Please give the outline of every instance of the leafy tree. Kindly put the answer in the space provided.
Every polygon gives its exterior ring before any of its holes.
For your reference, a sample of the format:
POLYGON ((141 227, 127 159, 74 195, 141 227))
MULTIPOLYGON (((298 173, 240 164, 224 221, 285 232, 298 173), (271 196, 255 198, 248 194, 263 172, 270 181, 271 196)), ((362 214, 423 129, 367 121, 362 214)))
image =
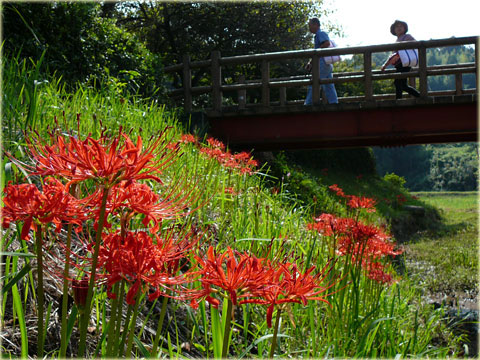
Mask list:
MULTIPOLYGON (((149 50, 162 56, 167 64, 183 63, 183 55, 189 55, 192 61, 209 59, 212 51, 221 51, 221 56, 229 56, 312 48, 312 36, 308 33, 307 22, 309 17, 316 16, 322 18, 328 12, 322 9, 323 1, 313 2, 267 2, 263 1, 245 2, 147 2, 136 2, 118 3, 117 8, 121 16, 119 22, 138 35, 146 44, 149 50)), ((259 63, 246 66, 233 66, 222 70, 222 75, 226 83, 237 79, 241 73, 248 78, 257 79, 261 76, 259 63)), ((271 63, 271 77, 288 76, 301 72, 304 64, 300 61, 271 63)), ((192 86, 205 85, 209 80, 208 70, 198 69, 192 72, 192 86)), ((177 85, 182 81, 178 77, 171 80, 177 85)), ((326 30, 332 30, 332 26, 321 23, 326 30)))
POLYGON ((308 48, 312 46, 311 35, 308 36, 307 21, 310 16, 326 14, 320 7, 323 2, 265 2, 257 1, 253 2, 140 2, 119 3, 117 6, 122 9, 123 17, 120 21, 130 30, 140 35, 152 52, 164 54, 166 61, 171 64, 181 62, 184 54, 189 54, 193 60, 204 60, 209 58, 212 51, 217 50, 221 51, 223 56, 233 56, 265 52, 282 51, 308 48))
POLYGON ((43 72, 55 72, 71 84, 80 81, 102 78, 107 75, 114 77, 120 83, 134 92, 140 91, 146 95, 151 94, 157 90, 155 84, 161 84, 162 80, 160 58, 149 52, 136 36, 117 26, 115 18, 102 17, 102 13, 112 15, 111 7, 91 2, 70 3, 64 2, 54 2, 50 3, 10 3, 4 5, 3 14, 5 39, 4 50, 6 56, 19 54, 23 58, 39 59, 43 51, 46 50, 43 72))
POLYGON ((474 143, 469 144, 447 145, 429 145, 432 151, 432 155, 430 171, 428 177, 433 190, 442 191, 466 191, 478 189, 478 144, 474 143))

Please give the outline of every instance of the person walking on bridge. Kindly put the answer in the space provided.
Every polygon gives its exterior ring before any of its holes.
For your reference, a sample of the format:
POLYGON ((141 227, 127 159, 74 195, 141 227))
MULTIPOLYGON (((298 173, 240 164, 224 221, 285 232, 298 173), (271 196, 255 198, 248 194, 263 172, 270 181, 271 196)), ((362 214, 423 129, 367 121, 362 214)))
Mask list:
MULTIPOLYGON (((398 73, 410 72, 412 66, 418 66, 418 54, 416 50, 407 49, 409 50, 400 50, 392 54, 383 65, 380 71, 385 71, 385 68, 389 65, 393 65, 396 69, 398 73)), ((414 37, 407 33, 408 31, 408 26, 406 22, 397 20, 390 26, 390 31, 392 35, 397 36, 396 42, 411 41, 415 41, 414 37)), ((415 97, 419 97, 420 95, 416 89, 407 85, 407 78, 400 79, 395 79, 394 83, 396 90, 396 99, 401 99, 403 91, 405 91, 415 97)))
MULTIPOLYGON (((330 47, 330 40, 327 33, 320 30, 320 22, 318 18, 311 18, 308 23, 309 29, 311 33, 315 34, 314 39, 314 45, 315 49, 320 48, 326 48, 330 47)), ((329 79, 333 78, 332 72, 333 70, 333 65, 326 63, 324 58, 320 56, 319 63, 319 71, 321 79, 329 79)), ((323 91, 329 104, 338 103, 337 93, 335 87, 333 83, 328 84, 322 84, 323 91)), ((309 86, 307 96, 304 105, 312 105, 312 86, 309 86)), ((312 66, 311 61, 306 65, 307 71, 310 71, 312 66)))

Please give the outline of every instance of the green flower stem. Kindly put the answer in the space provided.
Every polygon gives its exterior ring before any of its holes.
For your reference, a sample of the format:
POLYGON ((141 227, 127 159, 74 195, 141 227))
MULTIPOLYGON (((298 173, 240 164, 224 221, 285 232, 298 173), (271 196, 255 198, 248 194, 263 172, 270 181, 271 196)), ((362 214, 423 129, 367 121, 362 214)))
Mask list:
POLYGON ((67 231, 66 257, 65 262, 64 274, 63 291, 62 303, 61 336, 61 345, 60 349, 59 358, 66 358, 66 351, 68 343, 67 340, 67 321, 68 317, 67 313, 68 305, 69 274, 69 270, 70 252, 71 244, 72 224, 69 224, 67 231))
POLYGON ((132 314, 133 307, 132 305, 128 305, 128 307, 124 328, 118 350, 118 357, 122 357, 124 353, 126 337, 128 332, 131 314, 132 314))
POLYGON ((277 345, 277 337, 280 320, 282 310, 280 307, 277 311, 276 319, 274 328, 274 332, 273 334, 271 347, 270 351, 269 358, 273 358, 275 349, 277 345))
POLYGON ((233 304, 230 298, 228 300, 226 320, 224 332, 223 345, 222 354, 222 358, 226 358, 228 354, 228 348, 231 323, 233 304))
POLYGON ((151 353, 152 357, 156 356, 157 349, 160 337, 163 325, 163 322, 166 314, 168 299, 168 297, 164 296, 162 302, 162 306, 159 320, 155 337, 153 344, 151 353))
POLYGON ((135 332, 137 315, 138 315, 138 310, 142 294, 142 293, 141 289, 139 289, 136 300, 133 312, 133 317, 130 323, 129 330, 129 334, 128 338, 127 347, 125 354, 126 357, 130 357, 130 354, 132 349, 133 341, 133 337, 135 332))
POLYGON ((122 322, 123 306, 124 293, 125 285, 125 281, 122 279, 119 284, 120 288, 119 302, 118 305, 116 318, 115 335, 115 345, 113 349, 113 354, 118 354, 119 352, 119 343, 121 327, 122 322))
POLYGON ((113 299, 111 309, 111 313, 109 322, 108 339, 107 343, 106 356, 109 357, 113 357, 113 345, 115 341, 115 328, 117 313, 118 304, 120 300, 118 295, 119 291, 119 282, 117 282, 114 286, 113 291, 116 295, 115 299, 113 299))
POLYGON ((44 348, 44 342, 43 338, 44 332, 44 298, 43 275, 43 238, 42 227, 38 225, 36 236, 36 243, 37 261, 38 267, 37 271, 38 275, 37 291, 38 313, 37 327, 38 327, 37 342, 38 350, 37 352, 39 360, 43 358, 44 348))
POLYGON ((95 281, 100 245, 102 237, 102 234, 106 209, 106 204, 109 192, 109 188, 105 187, 103 190, 103 196, 101 205, 95 242, 94 254, 92 260, 92 264, 91 273, 85 307, 85 315, 84 315, 80 330, 80 337, 79 344, 78 357, 83 358, 85 353, 86 345, 86 335, 91 312, 92 308, 92 304, 93 290, 95 281))

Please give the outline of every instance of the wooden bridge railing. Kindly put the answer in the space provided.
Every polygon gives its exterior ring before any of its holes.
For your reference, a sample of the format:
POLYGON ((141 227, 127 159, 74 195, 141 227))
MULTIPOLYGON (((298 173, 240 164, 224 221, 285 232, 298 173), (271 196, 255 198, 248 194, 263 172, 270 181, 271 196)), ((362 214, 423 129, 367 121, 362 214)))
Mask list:
POLYGON ((476 93, 476 89, 463 89, 463 74, 476 73, 478 68, 478 50, 477 45, 478 37, 467 37, 405 42, 388 44, 342 48, 317 49, 246 55, 230 57, 221 57, 218 51, 212 52, 211 59, 203 61, 191 62, 188 55, 184 56, 183 63, 164 68, 167 73, 180 73, 182 78, 182 88, 171 90, 170 95, 174 98, 183 98, 185 110, 189 112, 193 110, 193 96, 204 94, 211 94, 211 102, 212 110, 216 113, 222 113, 222 93, 228 91, 237 91, 237 109, 255 106, 265 107, 303 104, 303 100, 287 100, 286 88, 312 86, 313 99, 319 99, 321 84, 332 83, 337 84, 357 82, 363 82, 364 90, 364 96, 338 98, 340 102, 349 101, 363 101, 370 102, 378 99, 393 98, 391 94, 374 94, 373 87, 373 81, 388 79, 409 78, 411 84, 415 85, 415 78, 419 77, 419 90, 421 98, 436 95, 451 95, 472 94, 476 93), (393 70, 382 71, 372 69, 372 53, 395 51, 402 49, 418 49, 419 61, 418 68, 414 68, 408 73, 398 73, 393 70), (427 49, 472 44, 475 48, 475 62, 469 63, 434 66, 427 66, 427 49), (333 79, 319 79, 318 62, 320 57, 332 55, 354 55, 363 54, 363 71, 334 73, 333 79), (295 60, 297 59, 305 60, 312 59, 312 77, 298 76, 279 78, 270 78, 270 62, 295 60), (243 65, 261 62, 261 79, 246 81, 244 75, 239 75, 235 83, 225 84, 222 80, 222 67, 237 65, 243 65), (427 77, 439 75, 455 75, 455 90, 439 92, 428 91, 427 77), (192 87, 192 70, 206 68, 211 85, 192 87), (260 89, 261 99, 258 104, 246 104, 246 91, 252 89, 260 89), (279 101, 271 102, 270 97, 270 89, 279 89, 279 101))

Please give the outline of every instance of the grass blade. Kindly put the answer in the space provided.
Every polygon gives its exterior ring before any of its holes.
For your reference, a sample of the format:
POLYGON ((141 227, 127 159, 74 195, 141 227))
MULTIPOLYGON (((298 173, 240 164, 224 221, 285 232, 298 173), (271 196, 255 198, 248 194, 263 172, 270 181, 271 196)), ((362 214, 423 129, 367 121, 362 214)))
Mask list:
POLYGON ((30 264, 26 264, 7 284, 3 287, 2 288, 2 295, 3 295, 7 292, 22 278, 31 270, 31 266, 30 264))
POLYGON ((21 300, 17 285, 15 283, 12 288, 13 306, 18 318, 20 328, 21 338, 21 358, 28 358, 28 340, 26 324, 21 300))

